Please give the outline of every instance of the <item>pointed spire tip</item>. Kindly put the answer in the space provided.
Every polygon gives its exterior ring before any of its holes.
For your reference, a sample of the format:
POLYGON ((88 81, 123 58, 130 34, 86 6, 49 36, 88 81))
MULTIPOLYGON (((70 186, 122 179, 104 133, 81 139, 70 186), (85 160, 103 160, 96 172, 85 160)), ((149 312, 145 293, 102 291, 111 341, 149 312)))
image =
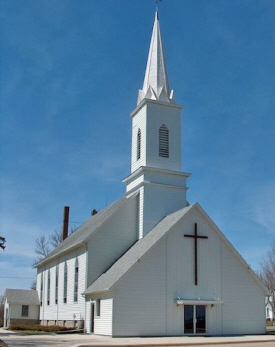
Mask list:
POLYGON ((155 20, 159 20, 159 16, 158 11, 156 8, 155 19, 155 20))

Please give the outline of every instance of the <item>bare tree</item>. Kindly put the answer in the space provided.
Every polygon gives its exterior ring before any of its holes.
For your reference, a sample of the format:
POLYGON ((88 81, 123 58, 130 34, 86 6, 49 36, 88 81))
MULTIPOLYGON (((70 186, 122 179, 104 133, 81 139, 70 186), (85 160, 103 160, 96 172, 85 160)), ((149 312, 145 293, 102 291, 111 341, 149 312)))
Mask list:
POLYGON ((49 242, 52 247, 55 248, 57 247, 60 242, 61 244, 62 238, 62 233, 57 231, 56 229, 49 237, 49 242))
POLYGON ((1 247, 4 251, 5 248, 5 244, 6 240, 4 237, 0 236, 0 249, 1 247))
POLYGON ((34 290, 36 290, 37 282, 36 278, 32 283, 31 285, 31 289, 34 290))
POLYGON ((261 266, 261 270, 259 276, 262 281, 268 289, 270 293, 269 303, 272 309, 273 313, 273 320, 275 316, 275 242, 274 242, 271 248, 267 253, 263 260, 260 264, 261 266))
POLYGON ((34 265, 41 261, 44 258, 49 254, 50 250, 49 242, 46 238, 45 235, 41 235, 41 236, 35 239, 36 246, 35 247, 35 252, 37 256, 34 262, 34 265))

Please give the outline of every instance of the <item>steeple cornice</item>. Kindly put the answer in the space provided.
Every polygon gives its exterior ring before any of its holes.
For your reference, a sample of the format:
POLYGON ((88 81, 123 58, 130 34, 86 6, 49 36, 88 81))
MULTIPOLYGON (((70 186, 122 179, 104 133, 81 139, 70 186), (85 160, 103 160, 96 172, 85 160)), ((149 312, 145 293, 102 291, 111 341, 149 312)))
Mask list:
POLYGON ((143 86, 142 90, 139 90, 138 101, 137 105, 144 99, 159 100, 164 102, 173 103, 173 90, 170 90, 169 86, 168 77, 166 69, 164 53, 159 22, 158 13, 156 10, 155 18, 151 40, 147 63, 143 86))

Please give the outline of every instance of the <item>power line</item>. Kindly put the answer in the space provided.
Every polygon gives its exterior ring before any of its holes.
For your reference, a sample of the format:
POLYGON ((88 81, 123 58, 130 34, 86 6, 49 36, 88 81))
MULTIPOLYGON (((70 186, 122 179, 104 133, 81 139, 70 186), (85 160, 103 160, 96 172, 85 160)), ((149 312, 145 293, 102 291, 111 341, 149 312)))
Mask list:
POLYGON ((13 278, 18 279, 33 279, 33 277, 14 277, 16 276, 12 277, 8 277, 0 276, 0 278, 11 279, 13 278))

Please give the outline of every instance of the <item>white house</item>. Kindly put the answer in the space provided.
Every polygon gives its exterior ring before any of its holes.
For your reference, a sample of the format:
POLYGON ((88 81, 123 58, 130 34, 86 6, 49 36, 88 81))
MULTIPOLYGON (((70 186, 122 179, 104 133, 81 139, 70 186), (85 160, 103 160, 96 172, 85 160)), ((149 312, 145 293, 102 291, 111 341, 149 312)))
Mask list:
POLYGON ((38 324, 39 320, 39 300, 37 291, 33 290, 11 289, 6 289, 4 295, 3 299, 4 305, 4 328, 8 328, 12 325, 20 324, 29 325, 38 324))
POLYGON ((90 218, 37 265, 37 288, 41 304, 40 323, 83 326, 87 332, 113 336, 167 336, 205 334, 217 335, 228 334, 256 334, 265 332, 265 296, 268 292, 258 278, 198 203, 190 205, 186 199, 186 182, 190 174, 181 171, 181 106, 175 102, 174 93, 169 86, 158 17, 156 13, 143 87, 139 92, 137 106, 132 113, 132 139, 131 172, 125 180, 126 192, 119 200, 90 218))

